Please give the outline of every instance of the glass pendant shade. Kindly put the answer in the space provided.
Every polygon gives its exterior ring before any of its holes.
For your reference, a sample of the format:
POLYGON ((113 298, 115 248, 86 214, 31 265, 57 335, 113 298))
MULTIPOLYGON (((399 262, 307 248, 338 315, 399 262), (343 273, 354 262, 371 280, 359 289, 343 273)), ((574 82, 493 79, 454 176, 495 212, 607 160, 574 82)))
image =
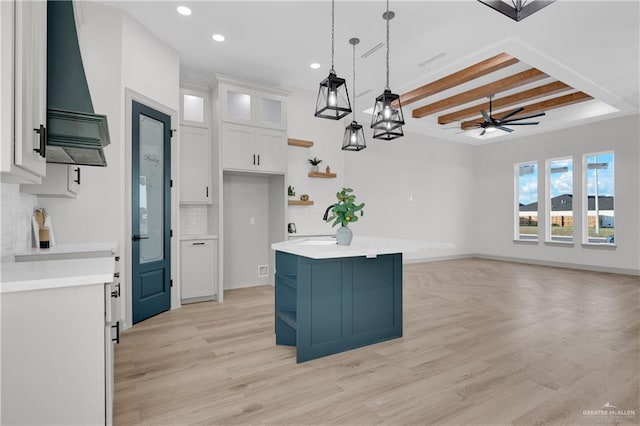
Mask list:
POLYGON ((403 136, 402 127, 405 123, 400 101, 399 95, 392 93, 389 89, 385 89, 384 93, 376 98, 372 119, 371 126, 374 130, 374 138, 389 140, 403 136))
POLYGON ((323 80, 320 84, 316 105, 315 117, 338 120, 351 113, 351 107, 345 79, 338 77, 333 70, 332 70, 327 78, 323 80))
POLYGON ((349 151, 358 151, 362 150, 366 148, 366 143, 364 135, 363 127, 355 121, 352 121, 351 124, 346 127, 343 140, 342 150, 349 151))

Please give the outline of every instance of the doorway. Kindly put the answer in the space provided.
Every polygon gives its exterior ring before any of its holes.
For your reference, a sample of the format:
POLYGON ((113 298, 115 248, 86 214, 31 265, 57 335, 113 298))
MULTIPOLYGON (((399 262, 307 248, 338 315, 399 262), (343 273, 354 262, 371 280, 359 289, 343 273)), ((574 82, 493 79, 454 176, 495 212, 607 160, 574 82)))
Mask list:
POLYGON ((132 178, 131 182, 132 230, 132 323, 136 323, 170 309, 171 299, 171 158, 171 117, 165 114, 138 102, 132 100, 132 178))

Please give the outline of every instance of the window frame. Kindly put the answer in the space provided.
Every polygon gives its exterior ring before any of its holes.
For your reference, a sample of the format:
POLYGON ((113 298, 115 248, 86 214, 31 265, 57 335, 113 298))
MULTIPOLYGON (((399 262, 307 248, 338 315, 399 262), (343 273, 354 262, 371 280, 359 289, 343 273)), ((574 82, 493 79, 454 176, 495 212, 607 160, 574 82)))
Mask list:
POLYGON ((582 154, 582 209, 581 213, 582 219, 582 246, 607 248, 616 247, 616 243, 602 242, 604 243, 590 242, 589 239, 589 227, 588 218, 589 210, 588 199, 589 195, 588 186, 588 157, 593 156, 608 155, 612 155, 613 161, 613 173, 612 171, 614 202, 613 208, 614 216, 614 239, 616 232, 615 218, 616 204, 615 200, 616 186, 616 169, 615 165, 616 161, 616 157, 615 150, 611 149, 611 150, 592 152, 582 154))
POLYGON ((516 242, 533 243, 537 244, 539 242, 540 228, 540 193, 539 189, 540 169, 538 160, 515 162, 514 165, 514 201, 513 206, 514 210, 513 219, 513 241, 516 242), (538 208, 536 212, 537 220, 537 232, 535 238, 522 238, 520 231, 520 167, 525 165, 534 165, 536 168, 536 200, 538 208))
POLYGON ((576 163, 572 155, 563 156, 545 159, 545 202, 544 206, 545 224, 544 238, 545 244, 574 245, 576 240, 575 217, 576 217, 575 198, 575 165, 576 163), (552 229, 552 216, 551 175, 551 162, 570 159, 571 163, 571 185, 572 207, 571 211, 572 221, 572 229, 571 240, 563 241, 553 240, 552 229))

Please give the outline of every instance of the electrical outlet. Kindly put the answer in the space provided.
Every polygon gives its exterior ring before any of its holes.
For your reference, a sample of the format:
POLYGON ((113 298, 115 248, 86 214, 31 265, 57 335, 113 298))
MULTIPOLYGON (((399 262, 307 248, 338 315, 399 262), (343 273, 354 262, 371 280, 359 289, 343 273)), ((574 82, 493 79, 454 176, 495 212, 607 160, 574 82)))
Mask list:
POLYGON ((267 277, 269 272, 269 268, 268 265, 258 265, 258 277, 267 277))

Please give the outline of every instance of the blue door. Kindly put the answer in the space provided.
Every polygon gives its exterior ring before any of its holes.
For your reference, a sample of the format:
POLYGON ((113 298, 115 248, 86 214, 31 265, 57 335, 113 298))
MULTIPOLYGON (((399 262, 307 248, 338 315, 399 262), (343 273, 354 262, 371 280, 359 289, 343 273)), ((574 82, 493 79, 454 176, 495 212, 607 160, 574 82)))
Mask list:
POLYGON ((170 134, 171 124, 169 116, 134 101, 132 107, 132 235, 132 306, 133 324, 170 309, 171 292, 170 213, 171 200, 170 187, 170 134))

